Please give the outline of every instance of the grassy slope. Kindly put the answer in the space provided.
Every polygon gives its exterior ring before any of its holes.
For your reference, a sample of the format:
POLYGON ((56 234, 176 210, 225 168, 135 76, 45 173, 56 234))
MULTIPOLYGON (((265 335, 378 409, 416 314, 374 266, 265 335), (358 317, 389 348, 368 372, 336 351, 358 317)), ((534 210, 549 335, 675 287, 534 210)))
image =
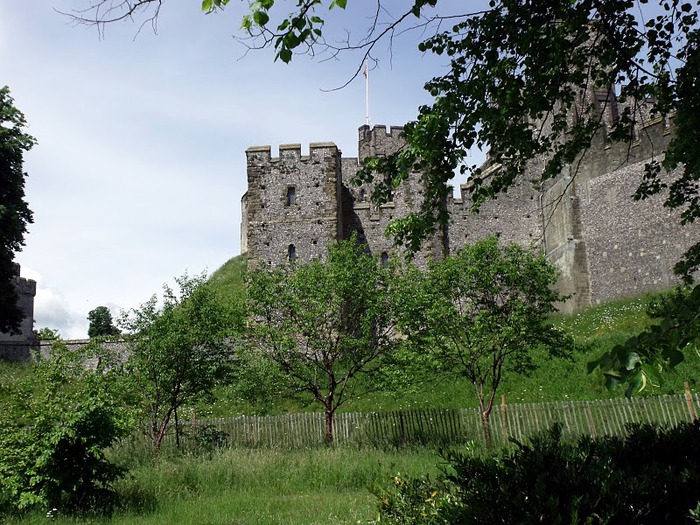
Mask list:
POLYGON ((247 267, 247 256, 243 254, 232 258, 225 263, 213 273, 208 281, 224 295, 240 295, 244 293, 244 280, 247 267))
MULTIPOLYGON (((554 322, 573 335, 577 344, 577 350, 571 361, 551 359, 545 354, 537 355, 538 368, 528 377, 511 374, 506 375, 499 392, 505 395, 508 403, 591 399, 623 396, 623 390, 608 392, 596 374, 587 375, 586 364, 604 351, 638 333, 651 323, 645 312, 648 296, 609 303, 587 309, 576 314, 556 316, 554 322)), ((343 409, 347 411, 379 411, 428 407, 447 408, 472 407, 477 405, 470 385, 456 378, 446 378, 438 382, 422 382, 422 377, 415 377, 400 391, 377 393, 347 404, 343 409)), ((221 389, 218 401, 204 410, 214 416, 227 416, 238 413, 257 414, 276 414, 291 411, 319 410, 313 403, 278 396, 254 403, 247 402, 230 389, 221 389)), ((700 367, 700 358, 694 354, 688 354, 684 363, 666 377, 665 383, 659 388, 649 389, 643 394, 682 393, 684 381, 690 381, 693 391, 697 387, 694 380, 700 367)), ((243 255, 230 260, 212 275, 211 281, 227 294, 242 294, 246 262, 243 255)))

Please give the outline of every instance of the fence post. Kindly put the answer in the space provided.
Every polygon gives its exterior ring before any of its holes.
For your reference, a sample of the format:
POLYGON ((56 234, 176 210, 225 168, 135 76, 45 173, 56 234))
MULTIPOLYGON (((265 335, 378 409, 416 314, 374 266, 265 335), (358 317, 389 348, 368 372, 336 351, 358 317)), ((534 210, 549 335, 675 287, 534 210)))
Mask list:
POLYGON ((508 426, 507 417, 507 413, 506 394, 502 394, 502 402, 501 406, 502 414, 502 421, 503 429, 504 443, 508 443, 509 439, 508 426))
POLYGON ((596 430, 594 422, 590 408, 590 404, 587 400, 585 403, 585 410, 586 418, 588 422, 589 428, 592 438, 596 439, 596 430))
POLYGON ((697 419, 697 417, 690 390, 689 384, 686 380, 685 385, 685 395, 687 404, 692 421, 695 422, 697 419))

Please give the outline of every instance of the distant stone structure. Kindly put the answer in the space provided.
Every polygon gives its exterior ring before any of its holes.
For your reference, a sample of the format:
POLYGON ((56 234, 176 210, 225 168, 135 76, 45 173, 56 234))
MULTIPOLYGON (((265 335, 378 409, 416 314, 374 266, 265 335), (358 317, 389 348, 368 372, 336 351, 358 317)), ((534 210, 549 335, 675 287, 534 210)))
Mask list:
POLYGON ((34 328, 34 298, 36 294, 36 281, 20 277, 20 268, 19 264, 15 264, 15 284, 19 297, 19 305, 24 315, 23 321, 20 326, 20 332, 17 334, 0 333, 0 359, 15 361, 25 361, 29 359, 31 355, 31 349, 37 345, 33 330, 34 328))
MULTIPOLYGON (((100 341, 100 345, 107 353, 111 354, 118 363, 125 363, 129 355, 129 347, 127 341, 120 339, 112 339, 108 338, 100 341)), ((60 343, 73 353, 77 353, 90 343, 92 339, 71 339, 69 340, 61 340, 60 343)), ((34 347, 41 359, 47 359, 51 356, 51 352, 56 341, 52 340, 42 340, 34 347)), ((84 360, 85 369, 95 370, 102 364, 99 358, 94 357, 84 360)))

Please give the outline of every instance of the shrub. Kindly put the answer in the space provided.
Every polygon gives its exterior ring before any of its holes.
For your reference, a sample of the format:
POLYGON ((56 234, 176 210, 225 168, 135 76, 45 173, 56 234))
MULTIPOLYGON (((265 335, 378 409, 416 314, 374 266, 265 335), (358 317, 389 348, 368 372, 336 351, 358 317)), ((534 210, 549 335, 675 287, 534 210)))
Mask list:
POLYGON ((625 437, 581 438, 574 442, 564 442, 558 426, 533 438, 529 444, 516 443, 515 449, 492 456, 481 457, 460 453, 445 454, 451 469, 432 483, 427 479, 402 481, 380 504, 380 521, 387 523, 457 523, 526 525, 537 523, 560 524, 675 524, 690 522, 690 509, 695 508, 700 496, 700 425, 693 423, 667 429, 647 425, 630 427, 625 437), (438 497, 440 505, 425 505, 438 497))
MULTIPOLYGON (((105 508, 112 500, 111 484, 123 474, 123 470, 109 461, 104 454, 105 449, 132 430, 132 423, 125 410, 118 402, 118 372, 114 369, 109 370, 101 365, 95 371, 85 370, 85 354, 71 354, 61 343, 54 343, 52 350, 52 357, 36 366, 33 375, 23 384, 14 387, 15 394, 0 407, 0 510, 13 511, 31 508, 58 509, 63 512, 105 508)), ((97 349, 95 344, 85 352, 97 349)))

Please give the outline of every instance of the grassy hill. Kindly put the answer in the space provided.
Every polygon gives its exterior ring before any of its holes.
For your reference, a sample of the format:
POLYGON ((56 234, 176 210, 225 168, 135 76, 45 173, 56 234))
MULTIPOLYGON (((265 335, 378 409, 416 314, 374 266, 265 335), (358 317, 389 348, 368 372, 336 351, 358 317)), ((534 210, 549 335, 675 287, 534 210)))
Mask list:
MULTIPOLYGON (((499 391, 506 396, 508 403, 574 400, 585 400, 624 396, 624 390, 610 392, 604 388, 601 378, 595 374, 587 374, 586 364, 603 352, 639 333, 653 321, 645 314, 652 295, 612 302, 586 309, 575 314, 555 316, 554 322, 573 336, 576 342, 576 350, 571 360, 552 359, 544 353, 536 354, 537 369, 528 376, 523 376, 507 373, 499 391)), ((470 384, 455 378, 428 378, 421 376, 408 377, 408 381, 386 388, 344 406, 344 411, 381 411, 418 408, 456 408, 477 406, 470 384)), ((319 410, 317 406, 302 398, 294 399, 260 385, 257 399, 251 400, 234 386, 220 390, 218 402, 206 407, 202 407, 203 411, 214 416, 229 416, 235 414, 277 414, 293 411, 319 410)), ((700 370, 700 357, 694 353, 686 352, 686 361, 665 377, 665 382, 657 388, 649 388, 641 395, 682 393, 685 381, 690 381, 693 392, 697 389, 696 379, 700 370)), ((211 281, 226 294, 242 294, 244 277, 247 265, 246 256, 238 256, 228 261, 212 275, 211 281)))
POLYGON ((244 293, 244 279, 247 269, 247 257, 245 253, 231 258, 214 272, 209 279, 209 282, 223 294, 229 296, 236 295, 240 295, 244 293))

